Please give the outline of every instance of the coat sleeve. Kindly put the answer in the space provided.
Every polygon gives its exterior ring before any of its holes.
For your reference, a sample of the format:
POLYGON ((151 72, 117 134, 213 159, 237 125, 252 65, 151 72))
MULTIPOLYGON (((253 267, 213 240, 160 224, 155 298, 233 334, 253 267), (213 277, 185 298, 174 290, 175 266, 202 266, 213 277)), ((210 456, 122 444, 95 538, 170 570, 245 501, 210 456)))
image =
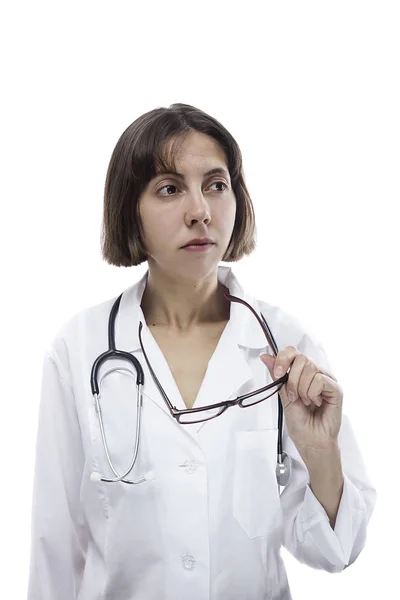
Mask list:
POLYGON ((80 429, 75 406, 74 396, 66 372, 55 352, 50 349, 46 352, 43 363, 42 381, 37 435, 31 522, 31 547, 28 589, 28 600, 73 600, 77 597, 85 563, 85 550, 86 546, 84 522, 80 506, 80 487, 84 461, 80 429))
MULTIPOLYGON (((365 546, 367 535, 367 526, 376 503, 376 491, 369 479, 362 455, 348 417, 343 413, 341 428, 338 436, 344 480, 344 488, 339 506, 334 531, 331 527, 327 513, 311 490, 308 471, 294 444, 288 435, 284 424, 282 445, 284 451, 292 458, 292 468, 291 479, 281 494, 281 503, 283 514, 283 545, 298 561, 311 567, 333 573, 340 572, 353 563, 365 546)), ((333 373, 323 349, 316 339, 304 333, 297 347, 298 351, 303 354, 328 371, 333 373)))

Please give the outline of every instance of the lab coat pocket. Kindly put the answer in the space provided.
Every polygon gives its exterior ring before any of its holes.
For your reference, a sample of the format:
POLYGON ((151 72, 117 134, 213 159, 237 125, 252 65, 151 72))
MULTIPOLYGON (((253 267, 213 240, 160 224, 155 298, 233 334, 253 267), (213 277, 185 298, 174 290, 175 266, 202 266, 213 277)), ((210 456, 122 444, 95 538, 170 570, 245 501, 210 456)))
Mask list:
POLYGON ((241 526, 249 538, 265 535, 280 526, 282 518, 279 489, 276 477, 277 445, 278 428, 273 428, 254 431, 239 431, 235 432, 234 448, 235 456, 233 479, 233 516, 241 526))

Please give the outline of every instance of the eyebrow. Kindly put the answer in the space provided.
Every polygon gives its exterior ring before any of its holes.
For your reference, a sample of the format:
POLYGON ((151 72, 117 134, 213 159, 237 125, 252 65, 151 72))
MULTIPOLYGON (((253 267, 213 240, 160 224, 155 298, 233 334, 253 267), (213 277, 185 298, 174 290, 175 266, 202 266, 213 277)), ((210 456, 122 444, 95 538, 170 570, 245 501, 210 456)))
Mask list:
MULTIPOLYGON (((227 170, 221 167, 216 167, 204 173, 204 176, 208 176, 214 174, 221 174, 228 178, 229 174, 227 170)), ((174 171, 162 170, 158 172, 157 171, 156 177, 157 177, 161 175, 174 175, 181 179, 185 179, 184 175, 174 171)))

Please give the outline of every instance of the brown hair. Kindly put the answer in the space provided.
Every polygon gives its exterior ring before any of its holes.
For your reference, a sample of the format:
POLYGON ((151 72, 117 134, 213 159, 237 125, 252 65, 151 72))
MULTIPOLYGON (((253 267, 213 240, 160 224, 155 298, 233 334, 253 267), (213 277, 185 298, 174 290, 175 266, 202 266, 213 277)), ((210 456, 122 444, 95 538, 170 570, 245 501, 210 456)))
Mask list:
POLYGON ((231 238, 222 260, 228 262, 238 261, 244 256, 252 253, 256 245, 256 231, 254 209, 244 180, 241 151, 237 143, 230 133, 214 118, 192 106, 179 103, 166 108, 156 108, 144 114, 137 119, 122 133, 112 153, 106 176, 104 195, 104 207, 101 237, 102 255, 106 262, 113 265, 126 267, 138 265, 147 260, 147 252, 144 245, 137 201, 149 182, 161 169, 176 170, 173 165, 175 153, 189 132, 197 131, 213 137, 220 145, 226 154, 233 192, 236 198, 236 218, 231 238), (165 149, 166 142, 171 140, 172 144, 169 152, 165 149))

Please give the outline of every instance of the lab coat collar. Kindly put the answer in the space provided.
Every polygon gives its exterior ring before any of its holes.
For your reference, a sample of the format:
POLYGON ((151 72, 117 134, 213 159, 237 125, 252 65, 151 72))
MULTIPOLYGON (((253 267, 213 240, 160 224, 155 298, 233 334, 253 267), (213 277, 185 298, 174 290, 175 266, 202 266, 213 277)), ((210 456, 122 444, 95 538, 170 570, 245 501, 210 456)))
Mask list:
MULTIPOLYGON (((255 349, 266 352, 269 344, 257 320, 247 307, 231 301, 230 319, 224 330, 216 349, 214 357, 209 364, 193 408, 219 402, 237 397, 239 388, 252 379, 253 374, 246 357, 246 348, 255 349)), ((166 360, 147 325, 140 305, 147 281, 148 270, 137 283, 126 289, 122 296, 115 326, 116 344, 117 349, 133 353, 139 360, 145 372, 145 394, 165 413, 170 414, 168 407, 157 388, 148 370, 140 345, 138 334, 139 321, 143 324, 141 335, 144 348, 156 374, 171 402, 177 409, 187 409, 166 360)), ((218 280, 226 286, 231 294, 243 299, 247 302, 259 313, 257 300, 245 292, 230 267, 218 266, 218 280)), ((183 426, 184 430, 195 439, 198 432, 211 421, 183 426)))

